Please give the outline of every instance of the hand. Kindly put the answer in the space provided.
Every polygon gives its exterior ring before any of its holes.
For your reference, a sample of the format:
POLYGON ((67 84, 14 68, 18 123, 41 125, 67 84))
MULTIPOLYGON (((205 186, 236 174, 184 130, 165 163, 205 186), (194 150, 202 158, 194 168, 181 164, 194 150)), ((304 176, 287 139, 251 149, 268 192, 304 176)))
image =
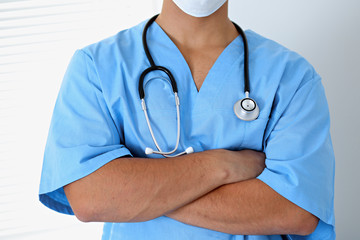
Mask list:
POLYGON ((227 183, 232 183, 246 180, 255 178, 262 173, 265 167, 265 159, 266 157, 264 153, 251 150, 231 151, 229 150, 220 149, 216 150, 210 150, 216 159, 221 161, 221 163, 226 165, 227 173, 227 183))

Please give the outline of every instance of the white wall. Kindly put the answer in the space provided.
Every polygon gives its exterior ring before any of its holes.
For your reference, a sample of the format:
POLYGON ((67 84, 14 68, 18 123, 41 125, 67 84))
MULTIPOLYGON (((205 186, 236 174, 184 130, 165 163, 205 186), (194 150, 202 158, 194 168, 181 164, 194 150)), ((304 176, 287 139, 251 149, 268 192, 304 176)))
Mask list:
POLYGON ((299 1, 289 0, 252 0, 246 1, 230 0, 230 18, 245 28, 254 30, 264 36, 274 40, 299 53, 311 62, 322 77, 330 107, 331 117, 331 127, 332 137, 336 158, 335 210, 336 218, 337 239, 359 239, 357 232, 360 226, 360 222, 358 218, 360 214, 360 191, 358 175, 360 164, 357 150, 360 146, 360 130, 359 126, 360 110, 360 95, 359 91, 360 87, 359 61, 360 51, 360 0, 303 0, 299 1))
POLYGON ((43 154, 52 112, 63 76, 70 59, 76 49, 80 48, 116 33, 122 29, 127 28, 139 23, 158 11, 153 1, 137 0, 128 1, 104 0, 0 0, 0 239, 12 240, 79 239, 97 240, 101 239, 102 224, 93 223, 89 224, 80 223, 75 217, 55 213, 42 205, 38 199, 38 193, 43 154))

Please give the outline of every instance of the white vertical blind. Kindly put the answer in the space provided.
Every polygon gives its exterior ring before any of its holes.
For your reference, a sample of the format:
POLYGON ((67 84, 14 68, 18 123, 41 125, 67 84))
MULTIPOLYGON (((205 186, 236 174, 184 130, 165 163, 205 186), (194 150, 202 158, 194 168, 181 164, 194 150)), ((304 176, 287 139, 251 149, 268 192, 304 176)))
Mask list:
POLYGON ((41 205, 38 200, 38 190, 44 149, 53 107, 62 78, 70 58, 75 50, 115 34, 122 29, 130 27, 146 19, 159 10, 161 0, 135 0, 129 1, 105 0, 0 0, 0 239, 66 239, 101 239, 101 224, 85 224, 78 222, 75 218, 53 212, 41 205))

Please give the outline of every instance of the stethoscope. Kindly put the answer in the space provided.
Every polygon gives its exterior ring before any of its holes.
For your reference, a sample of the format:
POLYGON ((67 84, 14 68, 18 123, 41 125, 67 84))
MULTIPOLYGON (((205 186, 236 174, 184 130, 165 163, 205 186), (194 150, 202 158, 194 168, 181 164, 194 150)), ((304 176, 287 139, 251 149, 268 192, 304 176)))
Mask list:
MULTIPOLYGON (((176 157, 185 154, 193 153, 194 151, 191 146, 184 151, 175 155, 171 155, 177 150, 179 144, 180 136, 180 101, 178 95, 178 91, 176 82, 171 72, 166 68, 162 66, 155 65, 154 61, 150 53, 148 48, 146 36, 149 26, 154 22, 158 15, 154 15, 146 24, 143 31, 142 37, 143 47, 146 54, 148 60, 151 66, 143 71, 140 77, 139 82, 139 95, 141 100, 141 104, 151 136, 158 150, 156 151, 146 146, 145 152, 147 155, 152 154, 160 154, 166 157, 176 157), (177 113, 177 139, 176 144, 173 150, 166 152, 162 151, 162 150, 157 142, 152 129, 149 119, 146 106, 145 99, 145 94, 143 86, 144 79, 146 75, 153 71, 161 71, 165 73, 168 77, 174 93, 175 102, 177 113)), ((233 23, 235 27, 241 36, 243 40, 244 50, 244 86, 245 98, 239 100, 235 103, 233 108, 236 115, 239 119, 246 121, 252 121, 258 118, 259 114, 259 108, 255 101, 249 97, 250 92, 249 79, 248 45, 245 33, 243 31, 237 24, 233 23)))

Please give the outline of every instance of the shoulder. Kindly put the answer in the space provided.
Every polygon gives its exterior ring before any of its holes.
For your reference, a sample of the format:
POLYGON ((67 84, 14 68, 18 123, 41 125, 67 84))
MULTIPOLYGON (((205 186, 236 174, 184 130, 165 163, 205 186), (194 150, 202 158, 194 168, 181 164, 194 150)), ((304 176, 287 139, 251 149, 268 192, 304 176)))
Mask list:
POLYGON ((77 51, 82 58, 81 59, 87 67, 87 71, 93 76, 94 82, 101 87, 103 91, 110 90, 115 80, 115 79, 120 80, 124 73, 135 72, 134 68, 139 65, 142 59, 134 56, 141 56, 143 52, 142 43, 142 32, 145 22, 141 22, 141 23, 133 27, 126 29, 120 31, 114 35, 103 39, 102 40, 89 45, 82 48, 77 51))
POLYGON ((296 52, 291 50, 279 43, 274 40, 268 38, 255 32, 255 31, 249 29, 247 30, 246 31, 246 35, 248 40, 249 46, 250 51, 257 54, 260 53, 269 56, 275 57, 277 56, 286 57, 290 60, 301 60, 306 61, 301 55, 296 52))
POLYGON ((114 35, 110 36, 99 41, 84 47, 81 50, 93 60, 99 62, 106 60, 107 63, 110 59, 117 60, 121 60, 121 58, 126 58, 130 54, 135 54, 131 53, 140 43, 141 45, 141 40, 142 30, 145 24, 145 20, 137 25, 127 29, 123 29, 114 35))
POLYGON ((314 78, 316 74, 314 67, 301 55, 295 51, 291 50, 286 47, 275 41, 265 37, 251 30, 247 30, 246 33, 248 39, 250 55, 250 61, 257 65, 270 71, 277 72, 281 73, 281 81, 292 81, 292 83, 297 83, 301 85, 314 78))
MULTIPOLYGON (((270 115, 271 110, 281 114, 289 105, 296 95, 302 94, 298 98, 304 100, 317 86, 321 85, 321 78, 312 65, 305 58, 295 51, 291 50, 277 42, 262 36, 251 30, 247 30, 246 33, 248 39, 249 51, 249 59, 251 86, 254 89, 253 94, 254 98, 258 99, 263 101, 264 109, 268 109, 267 114, 270 115)), ((319 87, 316 88, 320 91, 319 87)))
POLYGON ((142 43, 141 33, 146 22, 141 22, 141 23, 133 27, 126 29, 120 31, 114 35, 110 36, 99 41, 79 49, 76 51, 68 68, 68 73, 76 73, 82 76, 88 76, 89 81, 100 89, 106 94, 108 94, 114 86, 114 84, 125 83, 124 76, 126 75, 126 80, 129 81, 137 78, 132 75, 137 72, 136 67, 140 65, 142 60, 141 57, 135 57, 138 56, 142 56, 143 52, 142 43))

